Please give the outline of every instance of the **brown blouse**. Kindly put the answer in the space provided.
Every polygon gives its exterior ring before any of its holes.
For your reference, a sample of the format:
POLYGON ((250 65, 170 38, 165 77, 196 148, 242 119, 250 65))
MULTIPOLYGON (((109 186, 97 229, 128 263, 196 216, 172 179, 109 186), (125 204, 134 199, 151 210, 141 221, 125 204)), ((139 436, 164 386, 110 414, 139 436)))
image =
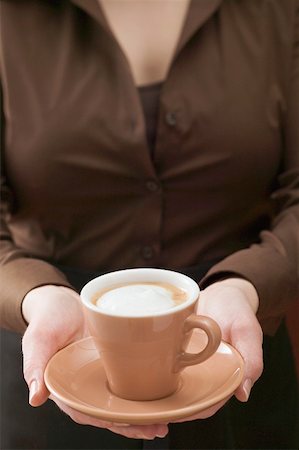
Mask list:
POLYGON ((161 83, 156 83, 143 86, 138 88, 139 95, 144 117, 145 123, 145 128, 148 146, 152 157, 154 160, 154 150, 156 141, 158 124, 159 104, 159 99, 163 84, 161 83))
POLYGON ((142 107, 127 60, 107 25, 98 2, 93 0, 33 1, 2 0, 0 21, 1 37, 1 74, 5 123, 1 171, 2 190, 0 248, 0 314, 2 326, 21 331, 25 329, 20 306, 24 295, 32 288, 49 283, 68 285, 66 278, 54 265, 59 264, 95 271, 128 267, 151 266, 180 269, 216 259, 220 260, 200 282, 203 287, 221 275, 231 273, 247 278, 255 285, 260 297, 258 316, 266 332, 274 332, 289 303, 299 298, 299 0, 193 0, 191 4, 169 73, 161 89, 153 157, 150 156, 142 107))

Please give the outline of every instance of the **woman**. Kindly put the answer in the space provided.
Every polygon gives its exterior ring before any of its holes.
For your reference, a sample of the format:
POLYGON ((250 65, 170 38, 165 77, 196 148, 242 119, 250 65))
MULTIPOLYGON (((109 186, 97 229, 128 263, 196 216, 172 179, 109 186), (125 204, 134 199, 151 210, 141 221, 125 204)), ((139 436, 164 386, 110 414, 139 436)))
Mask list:
MULTIPOLYGON (((220 325, 224 339, 239 350, 245 361, 244 379, 234 395, 247 406, 233 399, 224 406, 222 402, 180 424, 137 426, 103 422, 74 411, 52 396, 53 401, 76 422, 93 426, 87 429, 69 421, 50 404, 29 412, 21 402, 13 367, 7 372, 6 434, 3 441, 6 448, 100 448, 168 448, 295 448, 296 406, 293 393, 296 386, 291 354, 282 320, 289 303, 299 298, 299 1, 177 0, 164 1, 84 0, 31 2, 1 1, 1 66, 5 128, 1 241, 1 319, 3 327, 25 333, 23 338, 24 376, 30 391, 29 401, 32 406, 43 405, 49 394, 42 380, 46 364, 57 351, 86 334, 78 293, 83 284, 98 273, 126 267, 165 267, 185 272, 198 281, 202 289, 199 313, 213 317, 220 325), (15 424, 16 410, 9 414, 13 388, 19 415, 28 419, 23 428, 15 424), (252 387, 262 374, 262 329, 264 334, 264 374, 251 392, 252 387), (145 441, 155 437, 165 438, 152 444, 145 441)), ((15 335, 4 333, 6 366, 17 364, 15 335)))

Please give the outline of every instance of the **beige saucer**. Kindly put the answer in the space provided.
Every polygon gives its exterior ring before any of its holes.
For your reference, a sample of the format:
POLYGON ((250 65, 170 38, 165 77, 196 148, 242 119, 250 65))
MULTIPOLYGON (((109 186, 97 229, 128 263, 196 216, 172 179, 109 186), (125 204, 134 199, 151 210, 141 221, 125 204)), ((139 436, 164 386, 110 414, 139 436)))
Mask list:
MULTIPOLYGON (((135 424, 150 424, 162 422, 169 422, 193 415, 232 395, 241 382, 243 375, 243 361, 239 353, 232 347, 224 342, 221 343, 216 353, 206 361, 198 365, 186 368, 182 373, 180 386, 174 394, 166 398, 152 401, 130 401, 119 398, 111 393, 107 386, 105 374, 98 354, 94 346, 92 338, 87 338, 72 344, 58 352, 49 362, 45 374, 45 381, 49 391, 66 404, 83 413, 108 421, 135 424)), ((203 339, 200 331, 194 331, 188 348, 189 352, 196 352, 201 344, 203 339)))

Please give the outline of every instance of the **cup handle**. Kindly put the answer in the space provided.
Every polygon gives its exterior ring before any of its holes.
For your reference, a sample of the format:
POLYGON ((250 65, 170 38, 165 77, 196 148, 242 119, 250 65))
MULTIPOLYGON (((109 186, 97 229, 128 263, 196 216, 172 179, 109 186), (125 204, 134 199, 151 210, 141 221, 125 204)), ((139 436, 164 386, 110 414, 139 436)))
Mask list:
POLYGON ((191 331, 192 329, 197 328, 201 329, 207 334, 208 340, 206 347, 200 352, 194 354, 186 352, 182 352, 178 357, 176 363, 176 372, 183 370, 185 367, 201 363, 210 357, 214 353, 215 353, 220 344, 221 340, 221 332, 220 328, 216 322, 212 319, 208 317, 204 316, 199 316, 195 314, 191 314, 184 322, 184 332, 186 333, 191 331))

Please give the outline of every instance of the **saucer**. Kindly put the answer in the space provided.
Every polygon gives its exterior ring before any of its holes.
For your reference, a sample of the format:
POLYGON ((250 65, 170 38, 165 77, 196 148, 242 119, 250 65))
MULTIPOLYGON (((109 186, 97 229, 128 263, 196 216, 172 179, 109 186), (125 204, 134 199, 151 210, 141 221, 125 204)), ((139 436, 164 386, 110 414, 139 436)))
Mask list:
MULTIPOLYGON (((66 404, 76 410, 99 419, 112 422, 136 424, 149 424, 165 422, 169 422, 193 415, 211 406, 232 395, 243 379, 243 360, 239 353, 230 345, 222 341, 216 353, 204 362, 198 365, 188 367, 181 373, 181 382, 177 391, 172 395, 162 399, 149 401, 131 401, 119 398, 109 390, 101 360, 91 337, 87 337, 66 347, 53 356, 47 366, 45 373, 45 382, 49 391, 66 404)), ((196 330, 193 334, 188 347, 188 352, 196 352, 203 343, 203 334, 196 330)))

